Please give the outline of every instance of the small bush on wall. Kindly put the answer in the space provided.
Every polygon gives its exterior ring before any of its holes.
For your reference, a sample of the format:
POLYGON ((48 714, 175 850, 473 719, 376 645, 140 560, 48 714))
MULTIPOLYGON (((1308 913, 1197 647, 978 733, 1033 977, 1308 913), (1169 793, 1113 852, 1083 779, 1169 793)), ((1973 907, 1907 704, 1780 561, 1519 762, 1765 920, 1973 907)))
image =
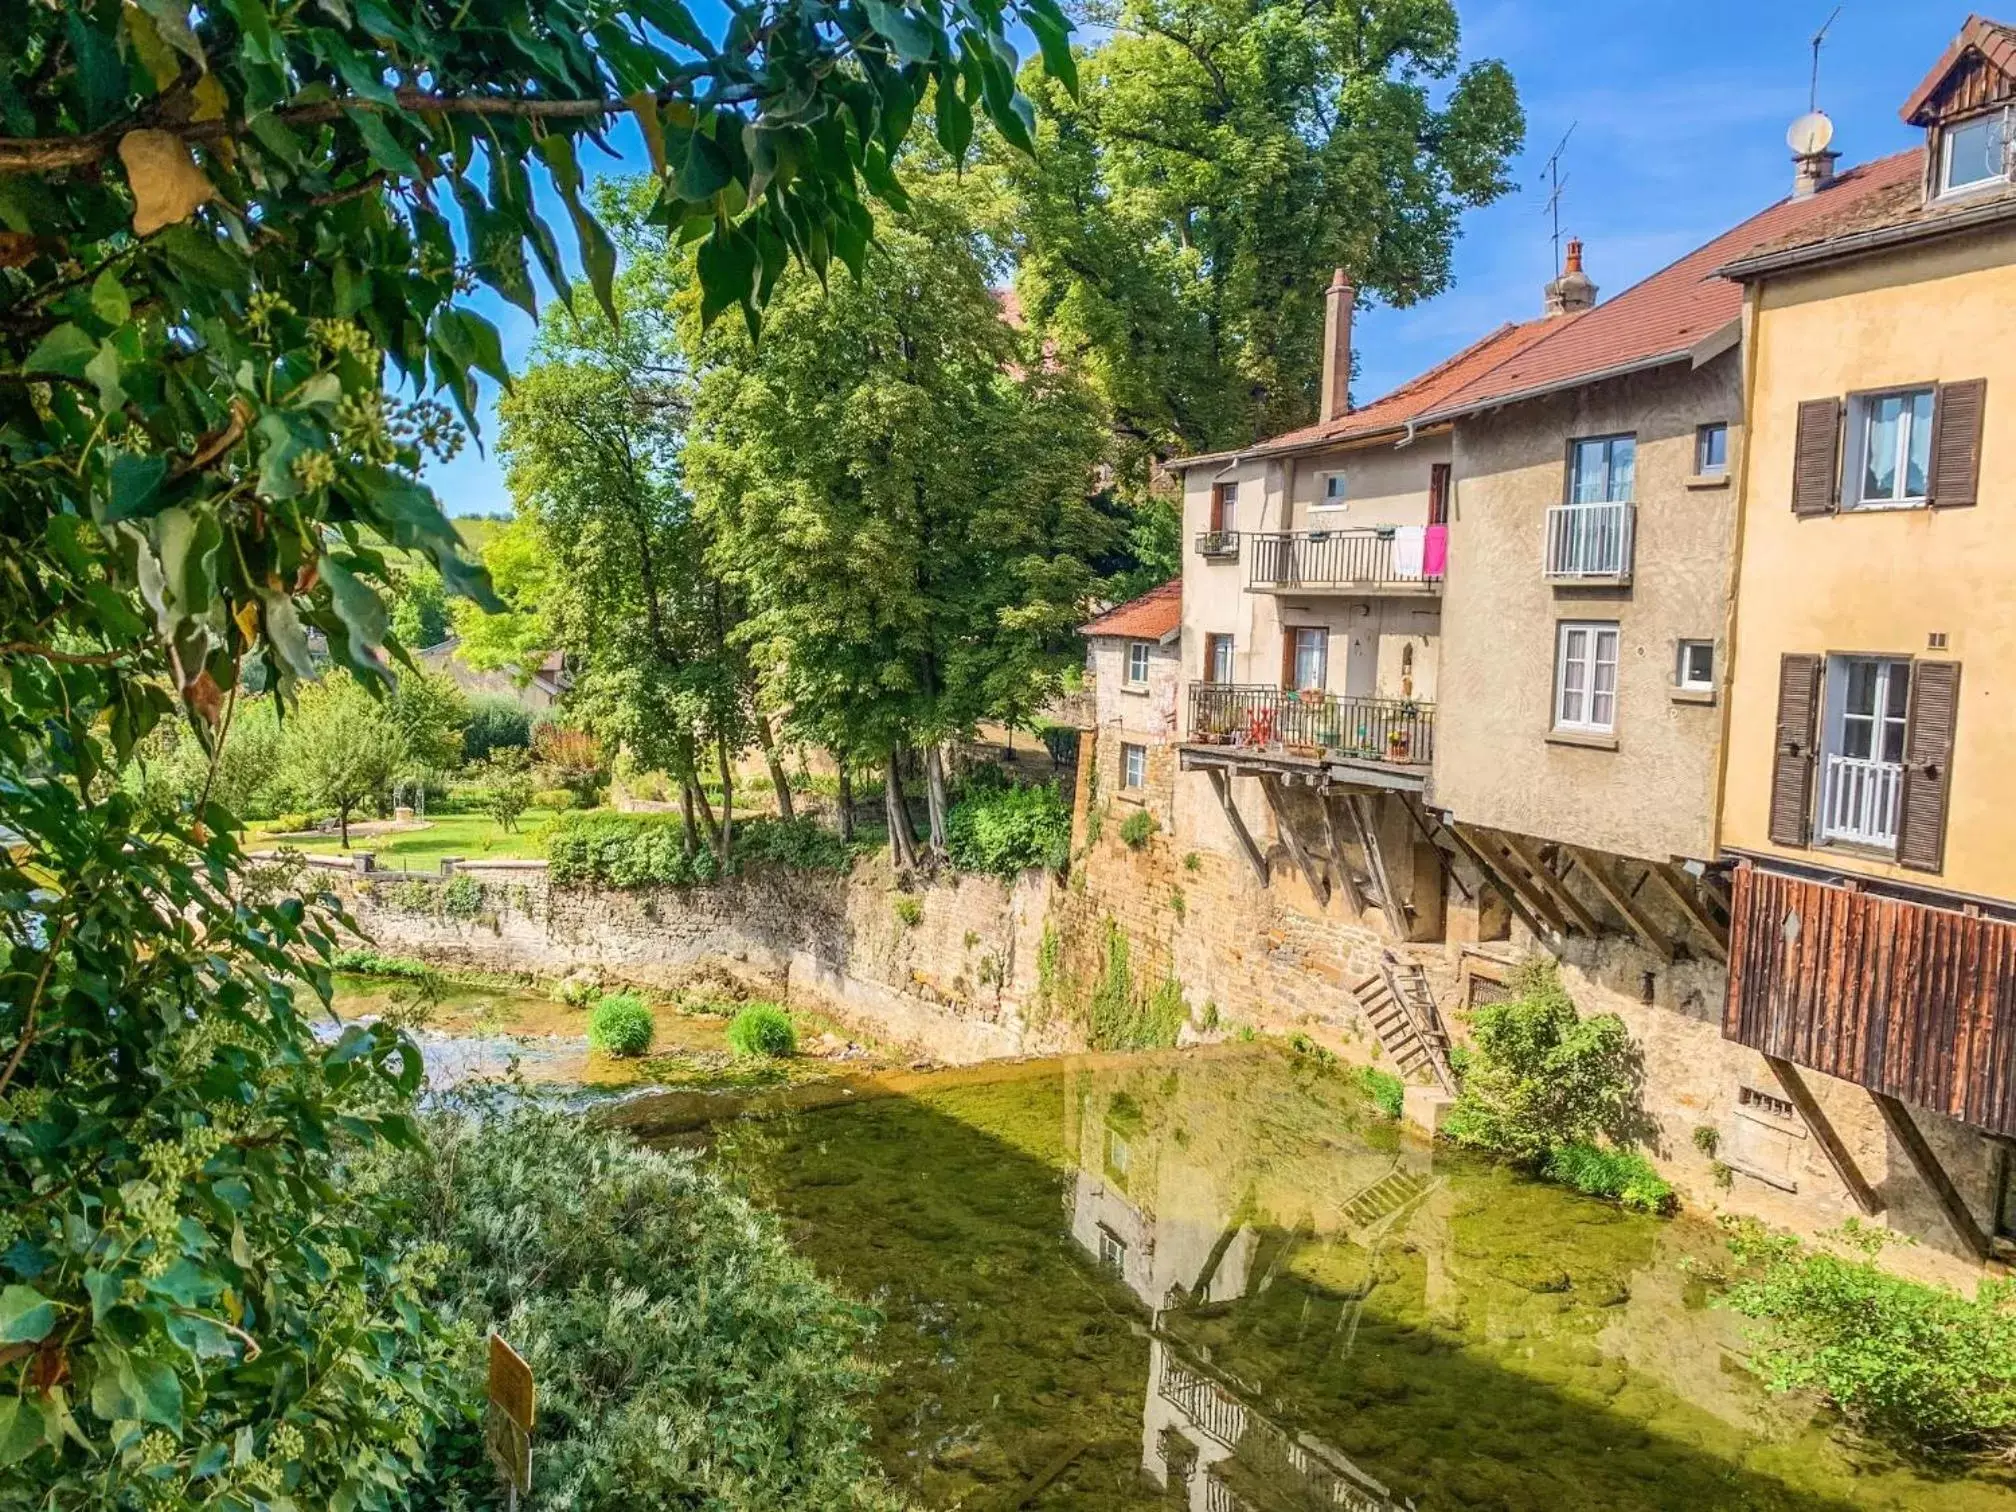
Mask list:
POLYGON ((1161 827, 1153 814, 1145 809, 1135 809, 1121 822, 1118 832, 1123 842, 1133 849, 1140 849, 1161 827))

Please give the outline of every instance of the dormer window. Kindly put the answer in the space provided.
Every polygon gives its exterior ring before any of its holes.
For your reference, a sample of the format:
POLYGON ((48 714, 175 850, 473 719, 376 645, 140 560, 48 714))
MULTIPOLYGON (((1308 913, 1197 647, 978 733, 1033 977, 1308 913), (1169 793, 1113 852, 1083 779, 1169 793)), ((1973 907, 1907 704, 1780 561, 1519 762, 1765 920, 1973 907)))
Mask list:
POLYGON ((2009 183, 2009 146, 2010 136, 2008 112, 2003 110, 1951 124, 1944 129, 1939 185, 1941 195, 1960 194, 1988 186, 2009 183))

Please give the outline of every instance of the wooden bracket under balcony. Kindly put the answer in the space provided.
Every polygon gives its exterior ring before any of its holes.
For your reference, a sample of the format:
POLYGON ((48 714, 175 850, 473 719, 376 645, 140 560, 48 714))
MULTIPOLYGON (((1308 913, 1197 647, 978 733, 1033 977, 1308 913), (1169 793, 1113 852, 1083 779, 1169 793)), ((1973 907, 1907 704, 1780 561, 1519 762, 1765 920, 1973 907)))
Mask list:
POLYGON ((1329 899, 1329 885, 1301 843, 1281 791, 1282 779, 1273 773, 1262 773, 1259 778, 1263 794, 1284 844, 1320 907, 1326 907, 1329 899))
POLYGON ((1266 888, 1271 880, 1267 860, 1255 842, 1231 795, 1229 775, 1222 767, 1213 766, 1206 768, 1207 775, 1226 815, 1229 824, 1261 887, 1266 888))

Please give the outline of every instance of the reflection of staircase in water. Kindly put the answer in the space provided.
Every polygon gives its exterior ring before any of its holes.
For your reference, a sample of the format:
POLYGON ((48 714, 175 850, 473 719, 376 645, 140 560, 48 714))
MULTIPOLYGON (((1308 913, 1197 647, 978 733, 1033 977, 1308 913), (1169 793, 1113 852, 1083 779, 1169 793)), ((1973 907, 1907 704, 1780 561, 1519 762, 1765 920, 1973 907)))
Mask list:
POLYGON ((1202 1466, 1205 1512, 1301 1512, 1305 1509, 1343 1509, 1347 1512, 1402 1512, 1413 1503, 1394 1498, 1384 1485, 1358 1469, 1338 1451, 1306 1434, 1292 1434, 1256 1409, 1235 1387, 1194 1362, 1178 1359, 1179 1344, 1165 1335, 1157 1334, 1165 1349, 1159 1388, 1164 1400, 1187 1420, 1195 1432, 1217 1444, 1229 1456, 1202 1466), (1265 1489, 1242 1494, 1227 1484, 1227 1474, 1242 1472, 1265 1489))

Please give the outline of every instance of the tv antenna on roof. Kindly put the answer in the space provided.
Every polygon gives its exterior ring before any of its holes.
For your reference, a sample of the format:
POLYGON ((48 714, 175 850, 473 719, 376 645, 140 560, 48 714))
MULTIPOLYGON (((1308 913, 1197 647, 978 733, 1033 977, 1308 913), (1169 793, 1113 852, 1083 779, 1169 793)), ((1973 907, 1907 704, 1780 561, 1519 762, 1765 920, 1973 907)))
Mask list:
POLYGON ((1562 194, 1568 181, 1560 175, 1560 165, 1569 140, 1579 122, 1571 124, 1544 165, 1548 176, 1549 191, 1543 212, 1551 216, 1555 271, 1555 276, 1559 278, 1562 274, 1560 208, 1562 194))
POLYGON ((1818 83, 1822 48, 1828 31, 1841 14, 1843 6, 1837 5, 1826 21, 1813 36, 1811 40, 1812 57, 1811 78, 1809 93, 1809 113, 1818 113, 1818 83))

